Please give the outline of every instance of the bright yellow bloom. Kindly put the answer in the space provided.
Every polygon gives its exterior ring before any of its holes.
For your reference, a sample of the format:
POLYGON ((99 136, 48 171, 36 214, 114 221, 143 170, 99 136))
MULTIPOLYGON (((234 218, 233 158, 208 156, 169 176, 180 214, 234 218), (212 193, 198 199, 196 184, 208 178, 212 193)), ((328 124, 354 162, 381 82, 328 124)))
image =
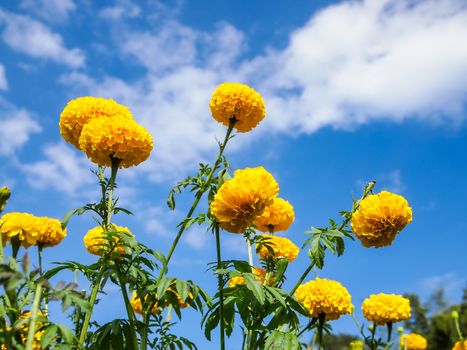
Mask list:
POLYGON ((80 149, 79 140, 83 128, 91 119, 102 117, 113 119, 117 117, 121 118, 132 119, 132 115, 127 107, 118 103, 111 99, 107 99, 88 96, 84 96, 70 101, 61 113, 59 125, 61 134, 65 140, 80 149))
MULTIPOLYGON (((253 270, 253 272, 255 279, 259 281, 261 284, 265 285, 267 272, 264 269, 256 267, 253 270)), ((245 281, 243 276, 234 276, 229 280, 228 284, 229 288, 233 288, 238 285, 244 285, 245 281)), ((274 281, 273 275, 269 277, 268 285, 272 284, 274 281)))
POLYGON ((265 208, 271 204, 279 191, 279 187, 273 176, 262 167, 236 170, 232 179, 225 181, 219 189, 210 205, 210 211, 218 223, 220 227, 227 231, 234 233, 243 233, 248 227, 252 225, 258 216, 262 214, 265 208))
POLYGON ((353 309, 353 305, 351 301, 351 296, 345 287, 343 287, 341 283, 332 280, 316 278, 316 279, 299 286, 296 291, 295 298, 302 303, 305 308, 309 310, 310 316, 315 318, 322 314, 326 315, 326 320, 336 320, 342 315, 351 313, 353 309))
POLYGON ((363 301, 362 306, 363 315, 367 320, 372 321, 379 325, 383 325, 389 322, 393 323, 405 320, 409 318, 411 313, 410 300, 400 295, 386 294, 381 293, 376 295, 374 294, 371 295, 363 301))
POLYGON ((66 229, 62 230, 61 223, 59 220, 46 217, 36 217, 36 226, 39 232, 39 235, 37 239, 37 245, 41 245, 43 247, 50 247, 54 246, 58 244, 65 238, 66 234, 66 229))
POLYGON ((409 334, 405 334, 401 336, 400 341, 401 348, 404 349, 405 343, 407 344, 407 350, 423 350, 427 349, 428 343, 427 345, 427 340, 422 336, 418 334, 413 333, 409 334))
MULTIPOLYGON (((142 304, 140 298, 138 298, 136 291, 135 292, 134 291, 130 300, 130 303, 134 312, 140 314, 142 314, 143 310, 142 304)), ((151 314, 155 315, 156 314, 158 313, 158 306, 157 301, 151 310, 151 314)), ((146 294, 145 300, 147 300, 147 296, 146 294)))
POLYGON ((266 207, 262 215, 258 217, 255 223, 256 227, 259 231, 272 233, 287 230, 294 220, 294 211, 292 205, 287 201, 281 198, 274 198, 273 202, 270 206, 266 207))
POLYGON ((229 126, 231 117, 237 120, 234 127, 239 132, 246 132, 252 130, 265 117, 266 111, 263 99, 259 93, 247 85, 236 83, 225 82, 219 85, 213 94, 210 103, 210 107, 213 118, 224 125, 229 126))
POLYGON ((395 238, 395 237, 406 225, 412 221, 412 210, 407 201, 404 197, 383 190, 381 193, 367 196, 360 204, 359 209, 352 215, 351 227, 353 231, 360 240, 363 246, 368 247, 376 247, 389 246, 395 238))
POLYGON ((266 246, 261 247, 258 253, 261 260, 273 259, 277 259, 284 258, 291 262, 296 258, 299 252, 299 248, 290 240, 286 238, 277 236, 269 235, 262 235, 262 237, 267 237, 266 245, 270 246, 274 253, 273 256, 266 246))
POLYGON ((364 343, 361 341, 352 341, 350 344, 350 350, 364 350, 364 343))
POLYGON ((126 168, 137 165, 148 158, 153 147, 153 142, 152 137, 147 130, 132 119, 117 116, 113 118, 96 118, 91 120, 83 127, 79 141, 80 147, 90 160, 95 163, 102 166, 110 166, 112 157, 120 160, 120 168, 126 168))
POLYGON ((123 227, 115 225, 113 225, 116 231, 112 236, 112 240, 108 240, 106 234, 104 234, 103 228, 100 226, 95 227, 87 232, 83 239, 85 245, 88 251, 92 254, 102 256, 108 249, 107 245, 113 246, 115 248, 111 252, 118 254, 125 254, 125 246, 123 246, 117 236, 123 235, 134 236, 127 227, 123 227))
POLYGON ((168 291, 174 295, 177 299, 180 309, 186 308, 186 307, 190 306, 191 303, 193 299, 193 295, 190 291, 188 296, 185 300, 185 302, 182 302, 182 300, 180 296, 175 289, 176 288, 169 288, 168 291))
POLYGON ((457 341, 454 346, 452 350, 467 350, 467 340, 466 340, 462 343, 461 341, 457 341))
POLYGON ((13 239, 17 239, 25 249, 32 245, 36 245, 40 233, 37 224, 37 219, 34 215, 27 213, 11 212, 13 213, 8 213, 2 216, 0 220, 0 231, 2 235, 2 240, 4 245, 13 239))

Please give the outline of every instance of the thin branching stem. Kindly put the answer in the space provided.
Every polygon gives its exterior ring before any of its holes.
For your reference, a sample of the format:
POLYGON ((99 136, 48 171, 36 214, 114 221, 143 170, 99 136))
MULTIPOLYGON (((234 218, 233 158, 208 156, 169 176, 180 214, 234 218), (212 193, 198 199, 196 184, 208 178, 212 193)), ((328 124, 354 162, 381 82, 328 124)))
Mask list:
POLYGON ((28 332, 26 346, 26 350, 32 350, 33 342, 35 337, 35 333, 36 323, 38 312, 39 307, 42 294, 42 284, 39 282, 36 287, 34 299, 32 308, 30 316, 30 323, 28 328, 28 332))
MULTIPOLYGON (((223 279, 222 274, 218 273, 218 278, 219 302, 219 309, 220 331, 220 341, 221 345, 220 349, 225 350, 225 342, 224 319, 223 309, 224 305, 223 284, 223 279)), ((216 240, 217 264, 217 269, 221 269, 222 267, 221 253, 220 238, 220 232, 218 224, 214 224, 214 228, 216 240)))

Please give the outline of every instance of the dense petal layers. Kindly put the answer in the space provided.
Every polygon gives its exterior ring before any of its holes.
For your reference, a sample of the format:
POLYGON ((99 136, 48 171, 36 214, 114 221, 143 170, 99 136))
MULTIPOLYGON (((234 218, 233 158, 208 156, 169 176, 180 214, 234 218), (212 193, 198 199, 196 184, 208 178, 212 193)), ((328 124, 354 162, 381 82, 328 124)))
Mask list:
POLYGON ((304 306, 309 312, 311 317, 319 317, 320 314, 325 314, 325 320, 336 320, 342 315, 351 313, 353 309, 353 305, 351 301, 351 295, 341 283, 331 280, 316 278, 316 279, 299 286, 296 291, 295 298, 304 305, 304 306))
MULTIPOLYGON (((141 301, 136 292, 133 292, 132 296, 130 299, 130 305, 131 305, 134 312, 140 314, 144 313, 143 312, 143 307, 141 301)), ((152 306, 151 312, 153 315, 157 314, 158 310, 158 308, 157 301, 153 307, 152 306)), ((147 296, 143 299, 147 300, 147 296)))
POLYGON ((294 220, 294 211, 292 205, 287 201, 281 198, 274 198, 273 202, 270 206, 266 207, 262 215, 257 218, 255 223, 256 227, 259 231, 272 233, 280 231, 286 231, 293 222, 294 220))
POLYGON ((213 118, 224 125, 229 126, 231 117, 236 119, 235 128, 238 132, 246 132, 252 130, 265 117, 266 111, 263 99, 259 93, 247 85, 236 83, 225 82, 219 85, 213 94, 210 103, 210 107, 213 118))
POLYGON ((276 259, 280 259, 284 258, 291 262, 296 258, 299 252, 299 248, 290 240, 286 238, 277 236, 269 235, 262 235, 263 238, 267 238, 263 247, 259 250, 258 254, 261 260, 276 259), (272 252, 265 246, 268 245, 272 251, 272 252))
POLYGON ((381 193, 368 196, 361 201, 359 208, 352 216, 351 227, 353 231, 365 247, 376 247, 389 246, 398 234, 406 225, 412 221, 412 210, 409 206, 407 200, 402 196, 386 191, 382 191, 381 193))
POLYGON ((132 119, 132 115, 127 107, 118 103, 111 99, 107 99, 89 96, 84 96, 70 101, 61 113, 59 125, 61 134, 65 140, 80 149, 79 139, 83 128, 91 119, 103 117, 113 119, 117 117, 119 118, 132 119))
POLYGON ((467 340, 462 341, 464 342, 460 341, 457 341, 454 346, 452 350, 467 350, 467 340))
POLYGON ((112 158, 121 160, 119 166, 125 168, 137 165, 148 158, 153 147, 153 142, 152 137, 146 129, 131 119, 123 117, 117 117, 113 118, 96 118, 91 120, 83 127, 79 141, 80 147, 93 162, 102 166, 111 166, 111 160, 112 158))
POLYGON ((119 254, 125 254, 125 246, 121 244, 120 240, 118 237, 125 234, 129 236, 134 236, 127 227, 123 227, 115 225, 114 224, 115 232, 110 235, 112 237, 108 237, 104 232, 102 226, 97 226, 87 232, 83 239, 85 245, 89 253, 96 255, 101 256, 111 247, 114 253, 119 254))
POLYGON ((8 213, 2 216, 0 220, 0 231, 2 235, 2 240, 4 245, 13 239, 17 239, 23 247, 27 248, 32 245, 36 245, 40 234, 37 224, 37 217, 29 213, 11 212, 13 213, 8 213))
POLYGON ((58 219, 54 219, 46 217, 37 217, 37 227, 39 231, 39 236, 37 239, 37 244, 43 247, 50 247, 58 245, 66 236, 66 229, 62 229, 61 223, 58 219))
MULTIPOLYGON (((258 280, 261 284, 265 285, 266 283, 266 277, 267 273, 264 269, 256 267, 254 268, 253 269, 253 273, 256 280, 258 280)), ((238 285, 243 285, 245 284, 245 280, 243 276, 235 276, 230 279, 228 283, 229 288, 233 288, 238 285)), ((273 283, 274 281, 273 275, 269 277, 268 285, 273 283)))
POLYGON ((393 323, 405 320, 409 318, 411 313, 410 300, 400 295, 388 294, 381 293, 371 295, 363 301, 362 306, 363 315, 367 320, 372 321, 379 325, 383 325, 389 322, 393 323))
POLYGON ((278 192, 279 187, 273 176, 262 167, 236 170, 232 179, 226 181, 219 189, 210 205, 210 211, 218 223, 221 228, 233 233, 240 233, 245 232, 246 228, 252 225, 258 216, 262 214, 265 208, 272 203, 278 192))
POLYGON ((408 350, 423 350, 427 349, 428 345, 427 340, 421 335, 414 333, 410 333, 412 334, 405 334, 401 336, 400 340, 400 344, 403 350, 406 343, 406 348, 408 350))

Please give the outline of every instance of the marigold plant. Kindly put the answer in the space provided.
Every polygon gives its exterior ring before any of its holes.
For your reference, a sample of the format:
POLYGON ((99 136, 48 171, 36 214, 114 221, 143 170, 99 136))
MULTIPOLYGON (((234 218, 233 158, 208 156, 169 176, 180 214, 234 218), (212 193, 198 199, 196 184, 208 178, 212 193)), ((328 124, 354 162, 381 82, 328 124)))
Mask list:
POLYGON ((414 333, 410 333, 412 334, 405 334, 401 336, 400 341, 400 345, 402 349, 411 350, 423 350, 427 349, 428 345, 427 340, 421 335, 414 333))
POLYGON ((295 217, 294 216, 294 211, 292 205, 287 201, 281 198, 274 198, 273 202, 270 206, 266 207, 263 213, 256 219, 255 224, 256 227, 259 231, 272 233, 280 231, 286 231, 293 222, 295 217))
MULTIPOLYGON (((266 284, 266 281, 267 273, 264 269, 256 267, 254 268, 253 269, 253 273, 255 277, 255 279, 259 281, 262 285, 266 284)), ((245 284, 245 280, 243 276, 234 276, 229 280, 228 284, 229 288, 233 288, 236 286, 245 284)), ((269 278, 268 284, 271 284, 275 281, 271 275, 269 278)))
POLYGON ((400 295, 386 294, 380 293, 382 294, 373 294, 371 295, 363 301, 362 306, 363 315, 367 320, 372 321, 379 325, 383 325, 390 322, 394 323, 408 319, 411 314, 410 300, 400 295))
POLYGON ((269 235, 262 235, 263 238, 265 238, 265 243, 258 252, 258 254, 261 260, 276 259, 280 259, 284 258, 291 262, 296 258, 300 250, 292 241, 284 237, 269 235))
MULTIPOLYGON (((143 312, 143 307, 141 301, 141 300, 138 296, 136 290, 132 295, 130 301, 131 306, 134 312, 140 314, 144 313, 143 312)), ((158 306, 157 301, 152 308, 150 313, 154 315, 158 313, 158 306)), ((146 298, 144 299, 147 299, 147 295, 146 298)))
POLYGON ((343 285, 336 281, 326 279, 316 278, 316 279, 299 286, 295 293, 295 298, 304 305, 309 312, 311 317, 318 318, 320 314, 324 314, 326 320, 335 320, 339 318, 343 315, 351 313, 353 310, 353 305, 351 301, 351 295, 343 285))
POLYGON ((266 111, 263 99, 254 89, 244 84, 226 82, 219 85, 213 94, 210 103, 210 107, 213 118, 224 125, 229 126, 231 118, 235 118, 236 122, 234 127, 239 132, 247 132, 253 129, 265 117, 266 111))
POLYGON ((398 234, 406 225, 412 221, 412 210, 405 198, 399 195, 386 191, 382 191, 381 193, 367 196, 364 200, 361 201, 358 210, 353 214, 351 224, 352 230, 365 247, 376 247, 389 246, 398 234))
POLYGON ((109 238, 104 232, 102 226, 97 226, 87 232, 83 239, 85 245, 89 253, 96 255, 101 256, 105 253, 111 248, 115 254, 125 254, 125 246, 121 242, 119 238, 120 235, 126 234, 130 236, 134 236, 127 227, 122 227, 117 225, 113 225, 116 231, 111 234, 109 238))

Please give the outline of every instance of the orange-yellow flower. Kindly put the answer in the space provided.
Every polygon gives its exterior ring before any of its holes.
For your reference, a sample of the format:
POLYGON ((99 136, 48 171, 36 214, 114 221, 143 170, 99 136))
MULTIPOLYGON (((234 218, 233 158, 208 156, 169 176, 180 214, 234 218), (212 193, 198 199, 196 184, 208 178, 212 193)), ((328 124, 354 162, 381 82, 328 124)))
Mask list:
POLYGON ((120 168, 126 168, 137 165, 148 158, 153 147, 153 142, 152 137, 147 130, 132 119, 117 116, 113 118, 96 118, 91 120, 83 127, 79 141, 80 147, 91 161, 102 166, 111 166, 111 158, 120 159, 120 168))
POLYGON ((273 202, 270 206, 266 207, 262 215, 257 218, 255 223, 256 227, 259 231, 272 233, 287 230, 294 220, 294 211, 292 205, 287 201, 281 198, 274 198, 273 202))
POLYGON ((61 134, 66 141, 72 144, 80 150, 79 139, 83 128, 91 119, 103 117, 113 119, 117 117, 120 118, 132 119, 132 115, 127 107, 118 103, 111 99, 107 99, 89 96, 83 96, 70 101, 61 113, 59 125, 61 134))
POLYGON ((412 221, 412 210, 409 206, 407 200, 402 196, 386 191, 382 191, 381 193, 368 196, 360 202, 359 209, 352 215, 351 227, 353 231, 365 247, 376 247, 389 246, 398 234, 406 225, 412 221))
POLYGON ((258 253, 261 260, 275 259, 279 259, 284 258, 291 262, 296 258, 299 252, 299 248, 290 240, 286 238, 278 236, 268 235, 262 235, 262 237, 267 239, 264 243, 266 244, 261 247, 258 253), (270 252, 266 245, 270 247, 273 252, 270 252))
POLYGON ((54 246, 58 244, 65 238, 66 234, 66 229, 62 229, 61 224, 59 220, 46 217, 36 217, 36 223, 39 234, 37 241, 37 245, 44 247, 50 247, 54 246))
POLYGON ((219 189, 210 205, 210 212, 223 229, 233 233, 243 233, 248 227, 252 225, 258 216, 262 214, 265 208, 272 203, 278 192, 279 187, 273 176, 262 167, 248 168, 240 170, 236 170, 232 179, 226 180, 219 189))
MULTIPOLYGON (((143 307, 141 301, 136 292, 133 292, 132 296, 130 300, 130 305, 131 305, 134 312, 140 314, 144 313, 143 312, 143 307)), ((157 301, 154 306, 153 306, 150 313, 154 315, 158 313, 158 306, 157 301)), ((147 300, 148 298, 147 294, 146 297, 143 299, 147 300)))
POLYGON ((394 323, 408 319, 411 313, 410 300, 400 295, 388 294, 381 293, 376 295, 374 294, 371 295, 363 301, 362 306, 363 315, 367 320, 372 321, 379 325, 383 325, 390 322, 394 323))
POLYGON ((225 82, 219 85, 213 94, 210 103, 210 107, 213 118, 224 125, 229 126, 231 117, 236 119, 235 128, 238 132, 246 132, 252 130, 265 117, 266 111, 263 99, 255 90, 247 85, 236 83, 225 82))
POLYGON ((403 349, 406 343, 406 348, 408 350, 423 350, 427 349, 428 343, 427 345, 427 340, 422 336, 418 334, 414 333, 410 333, 412 334, 405 334, 401 336, 400 340, 400 344, 403 349))
MULTIPOLYGON (((264 269, 256 267, 253 270, 253 272, 255 279, 259 281, 261 284, 265 285, 266 283, 266 277, 267 273, 264 269)), ((234 276, 229 280, 228 284, 229 288, 233 288, 238 285, 244 285, 245 281, 243 276, 234 276)), ((273 275, 269 277, 268 285, 273 283, 274 281, 273 275)))
POLYGON ((467 340, 462 341, 464 342, 458 341, 456 342, 452 350, 467 350, 467 340))
POLYGON ((116 231, 112 233, 109 240, 107 236, 104 232, 102 227, 98 226, 90 230, 86 234, 83 239, 85 245, 89 253, 101 256, 111 248, 113 253, 120 254, 125 254, 125 247, 121 241, 118 237, 121 235, 133 236, 133 235, 128 228, 115 225, 113 225, 116 231))
POLYGON ((353 305, 351 301, 351 295, 341 283, 331 280, 316 278, 316 279, 299 286, 296 291, 295 297, 309 312, 311 317, 317 318, 321 314, 325 314, 325 320, 336 320, 342 315, 351 313, 353 309, 353 305))
POLYGON ((13 213, 8 213, 2 216, 0 220, 0 232, 2 235, 3 246, 7 241, 11 241, 13 239, 17 239, 23 247, 27 248, 32 245, 36 245, 38 239, 40 234, 37 224, 37 218, 33 215, 28 213, 12 212, 13 213))

